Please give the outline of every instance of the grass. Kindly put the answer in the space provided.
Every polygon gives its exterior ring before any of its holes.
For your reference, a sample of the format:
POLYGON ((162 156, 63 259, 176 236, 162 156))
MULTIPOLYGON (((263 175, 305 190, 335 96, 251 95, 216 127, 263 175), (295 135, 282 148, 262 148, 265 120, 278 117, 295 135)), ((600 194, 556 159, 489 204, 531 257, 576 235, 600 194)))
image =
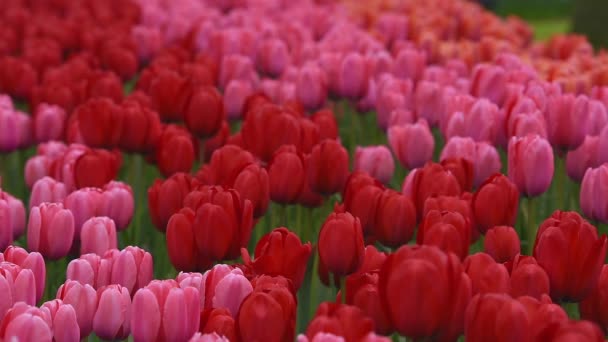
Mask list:
POLYGON ((528 20, 529 24, 534 28, 535 35, 535 39, 539 41, 543 41, 547 40, 551 37, 556 34, 561 34, 566 33, 570 31, 571 23, 569 18, 554 18, 550 19, 528 20))

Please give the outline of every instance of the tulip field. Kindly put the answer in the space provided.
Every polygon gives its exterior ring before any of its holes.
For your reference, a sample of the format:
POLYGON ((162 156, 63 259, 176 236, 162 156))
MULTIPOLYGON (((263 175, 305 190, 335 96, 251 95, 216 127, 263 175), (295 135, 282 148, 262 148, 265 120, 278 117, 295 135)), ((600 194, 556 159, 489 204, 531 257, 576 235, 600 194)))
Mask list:
POLYGON ((583 35, 561 34, 538 41, 532 26, 517 17, 500 18, 470 0, 0 0, 0 341, 270 342, 505 341, 605 341, 608 331, 608 53, 595 50, 583 35))

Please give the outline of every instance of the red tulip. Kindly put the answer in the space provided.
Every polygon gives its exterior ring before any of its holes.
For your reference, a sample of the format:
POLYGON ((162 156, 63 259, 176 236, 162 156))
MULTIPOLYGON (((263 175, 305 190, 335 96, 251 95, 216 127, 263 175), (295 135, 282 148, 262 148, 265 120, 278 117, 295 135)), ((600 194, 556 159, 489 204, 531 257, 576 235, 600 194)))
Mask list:
POLYGON ((589 320, 597 323, 602 328, 604 332, 608 330, 608 308, 606 304, 608 300, 608 286, 606 285, 608 282, 608 265, 604 265, 602 268, 597 286, 591 293, 589 296, 579 303, 579 310, 582 319, 589 320))
POLYGON ((199 172, 196 177, 203 183, 211 185, 218 185, 232 187, 240 173, 249 165, 255 163, 255 158, 251 153, 236 145, 228 144, 216 150, 212 155, 210 163, 204 166, 199 172))
POLYGON ((254 162, 246 167, 239 173, 234 182, 233 187, 241 195, 243 200, 250 200, 254 208, 254 217, 257 218, 262 217, 267 211, 270 199, 269 186, 269 176, 266 170, 254 162))
POLYGON ((457 255, 460 259, 464 259, 468 254, 471 237, 471 225, 468 219, 457 212, 450 212, 430 211, 424 218, 421 224, 416 238, 419 245, 434 245, 447 252, 451 252, 457 255))
POLYGON ((566 321, 561 324, 555 324, 551 326, 543 337, 553 341, 592 341, 597 342, 604 341, 604 335, 601 329, 594 323, 586 321, 569 320, 571 321, 566 321))
POLYGON ((385 190, 379 198, 376 209, 376 214, 372 230, 374 237, 376 237, 380 243, 393 248, 405 244, 412 238, 416 224, 416 209, 411 199, 408 197, 392 190, 385 190))
POLYGON ((245 264, 253 269, 256 274, 263 274, 273 276, 282 276, 290 280, 296 290, 301 286, 311 252, 311 246, 309 242, 302 244, 298 236, 286 228, 281 227, 273 230, 272 232, 263 236, 261 240, 257 243, 255 251, 255 257, 252 261, 246 250, 242 249, 241 251, 245 264))
POLYGON ((215 309, 201 310, 200 329, 201 332, 206 334, 215 333, 225 337, 229 341, 238 341, 235 320, 232 316, 229 311, 223 308, 219 308, 215 309))
POLYGON ((166 230, 167 223, 172 215, 180 210, 183 206, 183 200, 190 191, 192 186, 192 177, 184 173, 177 173, 164 181, 156 180, 148 190, 148 206, 152 220, 156 228, 162 232, 166 230))
POLYGON ((515 229, 509 226, 497 226, 489 229, 486 233, 484 241, 484 252, 490 255, 496 262, 503 263, 512 260, 516 255, 520 253, 520 241, 515 229))
POLYGON ((332 111, 326 109, 315 112, 311 117, 312 121, 319 127, 320 135, 320 140, 331 139, 336 139, 338 136, 338 128, 336 120, 334 115, 332 111))
POLYGON ((87 150, 77 158, 73 167, 74 177, 74 183, 77 188, 92 187, 101 188, 109 182, 117 177, 121 162, 120 156, 115 153, 100 149, 96 149, 94 150, 87 150))
POLYGON ((435 247, 427 246, 413 247, 404 245, 388 257, 381 270, 378 287, 383 306, 387 313, 394 328, 402 335, 414 338, 419 338, 435 336, 447 339, 454 339, 462 334, 464 326, 463 321, 465 309, 471 297, 471 282, 464 272, 460 263, 455 255, 445 253, 435 247), (432 287, 434 291, 427 291, 432 287))
POLYGON ((118 146, 121 138, 123 119, 120 107, 108 98, 91 99, 76 108, 73 115, 78 122, 78 126, 83 138, 87 145, 94 147, 114 148, 118 146))
POLYGON ((466 311, 465 326, 465 337, 467 341, 518 341, 525 341, 530 328, 526 310, 524 306, 516 300, 505 294, 490 293, 488 294, 479 294, 472 299, 466 311))
POLYGON ((303 156, 297 152, 295 146, 291 145, 281 147, 274 155, 269 165, 268 170, 270 197, 273 201, 282 204, 292 204, 297 202, 303 190, 304 186, 307 186, 306 173, 303 156))
POLYGON ((474 176, 474 172, 473 165, 470 161, 463 158, 448 158, 441 161, 440 163, 445 169, 453 174, 459 182, 460 186, 463 191, 471 191, 473 186, 474 176))
POLYGON ((542 223, 537 233, 533 251, 534 256, 538 262, 547 272, 551 285, 551 297, 556 301, 560 300, 579 301, 585 298, 596 286, 606 254, 607 243, 605 235, 599 236, 596 228, 587 222, 576 212, 566 212, 556 211, 542 223))
POLYGON ((514 225, 517 217, 518 204, 519 200, 519 193, 515 184, 502 174, 494 174, 482 184, 474 195, 472 204, 476 222, 478 228, 481 233, 486 233, 489 228, 503 225, 510 226, 514 225))
POLYGON ((184 120, 189 131, 194 135, 200 138, 206 138, 215 135, 220 129, 225 116, 225 111, 221 94, 213 87, 209 86, 205 86, 194 89, 187 101, 184 108, 184 120))
MULTIPOLYGON (((364 235, 369 236, 373 231, 376 224, 377 210, 379 202, 385 188, 366 173, 354 172, 347 180, 342 196, 345 210, 360 220, 364 235)), ((384 220, 385 224, 386 227, 386 220, 384 220)), ((386 219, 392 219, 390 217, 386 219)))
POLYGON ((157 72, 150 84, 148 91, 153 103, 153 108, 157 110, 160 116, 163 121, 175 121, 183 118, 183 113, 189 92, 187 83, 185 78, 179 75, 177 72, 163 68, 157 72))
POLYGON ((322 302, 318 308, 314 317, 310 323, 306 331, 306 336, 316 342, 317 338, 312 339, 320 333, 329 333, 343 337, 343 341, 347 342, 362 341, 365 336, 374 331, 374 323, 359 307, 336 303, 322 302))
POLYGON ((339 143, 333 140, 325 140, 313 148, 313 150, 307 162, 309 167, 307 174, 308 182, 312 190, 321 194, 327 195, 342 191, 349 172, 349 158, 346 149, 339 143))
POLYGON ((346 304, 352 305, 358 307, 369 317, 373 319, 376 332, 383 335, 391 334, 392 328, 389 318, 382 307, 378 287, 378 281, 379 277, 377 272, 373 273, 354 274, 347 277, 346 282, 346 289, 345 300, 346 304))
POLYGON ((199 255, 195 240, 193 239, 194 235, 193 226, 195 216, 195 212, 189 208, 184 208, 172 215, 166 227, 167 252, 172 265, 178 270, 183 271, 192 271, 206 269, 212 265, 210 260, 202 259, 199 255))
POLYGON ((546 271, 541 267, 539 266, 534 257, 528 256, 518 255, 512 260, 505 264, 510 269, 511 279, 511 295, 515 298, 523 296, 529 296, 535 298, 540 299, 544 296, 548 296, 550 288, 549 278, 546 271))
POLYGON ((364 254, 364 245, 361 225, 358 219, 354 217, 349 213, 332 213, 326 220, 321 229, 319 235, 318 249, 321 263, 327 267, 327 270, 338 277, 347 275, 356 271, 362 265, 364 254))
POLYGON ((425 201, 430 197, 439 196, 459 196, 462 191, 459 181, 454 175, 440 164, 433 163, 429 163, 424 167, 412 172, 408 176, 404 185, 404 194, 409 196, 413 199, 417 212, 417 217, 421 219, 425 201), (411 184, 407 184, 408 179, 410 179, 411 184))
POLYGON ((156 158, 157 164, 162 174, 168 177, 177 172, 189 172, 194 164, 196 148, 192 137, 188 131, 176 125, 167 125, 164 129, 162 134, 159 139, 159 143, 156 152, 156 158))
POLYGON ((120 139, 119 146, 129 152, 150 152, 157 144, 162 131, 159 115, 148 107, 142 104, 133 98, 131 98, 122 103, 121 108, 123 117, 122 122, 122 131, 120 135, 120 139))
POLYGON ((488 254, 482 253, 477 253, 468 256, 464 261, 464 265, 465 271, 471 280, 472 286, 472 291, 473 295, 480 293, 509 293, 510 287, 510 282, 508 270, 505 266, 494 261, 488 254))
POLYGON ((426 217, 429 212, 435 210, 441 211, 458 212, 464 217, 468 219, 471 224, 472 229, 471 236, 471 242, 476 241, 479 237, 479 232, 476 227, 471 200, 472 195, 469 193, 463 193, 462 197, 448 196, 443 196, 429 197, 424 203, 424 208, 422 212, 422 217, 426 217))

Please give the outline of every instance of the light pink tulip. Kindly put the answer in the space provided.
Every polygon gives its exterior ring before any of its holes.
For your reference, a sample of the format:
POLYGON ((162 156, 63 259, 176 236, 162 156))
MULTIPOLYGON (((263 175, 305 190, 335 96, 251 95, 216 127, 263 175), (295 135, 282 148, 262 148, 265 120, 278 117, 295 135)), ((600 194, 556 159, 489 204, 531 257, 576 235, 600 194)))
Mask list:
POLYGON ((63 303, 63 301, 59 299, 55 299, 44 303, 40 310, 46 313, 51 321, 51 327, 53 334, 53 340, 56 342, 76 342, 80 341, 80 330, 77 319, 76 312, 73 306, 63 303))
POLYGON ((109 217, 115 222, 117 231, 122 231, 127 228, 133 217, 135 205, 132 188, 127 183, 116 181, 112 181, 105 185, 103 191, 97 212, 101 215, 109 217))
POLYGON ((0 293, 3 293, 0 297, 0 321, 11 307, 18 302, 23 302, 29 305, 35 305, 36 301, 36 285, 34 273, 30 269, 25 269, 13 263, 4 261, 5 262, 0 262, 0 293))
POLYGON ((501 128, 501 118, 498 107, 486 99, 480 99, 475 102, 468 112, 457 112, 452 114, 447 124, 446 133, 446 138, 449 139, 456 136, 466 137, 467 136, 472 138, 476 141, 486 141, 494 145, 498 140, 499 131, 501 128))
POLYGON ((41 299, 45 289, 46 273, 46 268, 44 258, 40 253, 34 252, 28 253, 24 248, 13 246, 9 246, 1 255, 0 261, 5 261, 13 263, 24 269, 28 269, 33 272, 36 284, 36 303, 41 299))
POLYGON ((386 146, 380 145, 379 146, 357 147, 355 152, 354 171, 362 171, 366 172, 384 184, 388 184, 392 178, 395 167, 394 161, 390 151, 386 146))
POLYGON ((547 135, 547 128, 545 119, 540 111, 536 110, 536 111, 524 113, 519 113, 509 118, 507 133, 508 136, 524 137, 530 134, 534 135, 535 134, 540 136, 546 139, 547 135))
POLYGON ((507 74, 502 67, 488 64, 477 64, 473 70, 470 93, 474 96, 485 98, 498 105, 502 105, 506 94, 507 74))
POLYGON ((29 313, 24 313, 17 316, 5 323, 6 327, 2 336, 4 341, 53 341, 53 335, 51 329, 45 320, 39 316, 29 313))
POLYGON ((415 81, 419 80, 426 66, 426 53, 424 52, 409 48, 401 50, 394 59, 393 73, 396 77, 404 79, 411 79, 415 81))
POLYGON ((392 150, 396 157, 404 168, 411 169, 423 166, 427 162, 431 160, 434 148, 434 139, 426 121, 420 118, 417 123, 408 125, 391 127, 388 131, 388 140, 392 150))
POLYGON ((117 248, 117 244, 116 227, 113 220, 105 216, 103 217, 93 217, 84 222, 80 234, 80 241, 81 243, 80 254, 94 253, 99 255, 103 255, 108 250, 117 248))
POLYGON ((416 89, 414 97, 415 107, 418 117, 426 120, 433 126, 439 123, 443 105, 443 88, 439 83, 422 80, 416 85, 416 89))
POLYGON ((93 330, 98 337, 107 340, 122 340, 128 337, 130 333, 131 307, 131 298, 127 289, 119 285, 111 285, 100 289, 97 293, 98 295, 98 303, 93 320, 93 330))
POLYGON ((91 217, 97 216, 102 198, 102 190, 97 188, 82 188, 71 193, 65 198, 63 203, 66 209, 67 209, 74 215, 75 239, 80 238, 80 234, 83 223, 91 217))
POLYGON ((46 176, 50 176, 50 172, 49 168, 52 161, 49 157, 42 155, 38 155, 31 158, 26 162, 25 169, 25 177, 24 175, 26 185, 30 188, 39 180, 46 176))
POLYGON ((604 223, 608 223, 608 198, 607 194, 608 184, 608 164, 603 164, 596 168, 588 168, 585 173, 581 184, 580 199, 581 211, 590 219, 604 223))
POLYGON ((74 280, 79 282, 84 285, 87 284, 97 289, 101 288, 110 284, 111 280, 111 275, 114 255, 112 254, 101 257, 99 255, 90 253, 90 254, 81 255, 80 258, 72 260, 68 265, 66 273, 66 278, 69 280, 74 280))
POLYGON ((299 70, 297 79, 295 83, 296 87, 296 97, 307 110, 315 110, 321 107, 325 104, 327 97, 327 77, 321 68, 314 64, 306 64, 299 70))
POLYGON ((67 195, 66 188, 64 184, 50 177, 45 176, 34 183, 31 194, 30 198, 29 207, 30 209, 41 204, 45 202, 54 203, 62 203, 67 195))
POLYGON ((261 72, 274 77, 279 76, 290 63, 291 58, 289 52, 288 47, 282 40, 275 38, 269 38, 260 43, 257 51, 256 60, 256 65, 261 72))
POLYGON ((153 279, 153 262, 151 254, 140 248, 131 246, 128 246, 120 252, 115 251, 107 251, 106 256, 112 255, 110 253, 115 253, 112 269, 111 278, 111 284, 119 284, 125 287, 132 293, 145 286, 153 279))
POLYGON ((55 105, 51 105, 44 103, 37 105, 34 115, 33 126, 34 137, 37 142, 44 142, 52 140, 61 140, 63 136, 65 123, 66 123, 67 115, 63 108, 55 105))
POLYGON ((76 281, 68 280, 60 286, 57 292, 56 298, 61 300, 66 304, 73 306, 76 313, 81 339, 87 337, 92 332, 93 326, 93 319, 98 301, 97 294, 94 288, 88 284, 84 285, 76 281))

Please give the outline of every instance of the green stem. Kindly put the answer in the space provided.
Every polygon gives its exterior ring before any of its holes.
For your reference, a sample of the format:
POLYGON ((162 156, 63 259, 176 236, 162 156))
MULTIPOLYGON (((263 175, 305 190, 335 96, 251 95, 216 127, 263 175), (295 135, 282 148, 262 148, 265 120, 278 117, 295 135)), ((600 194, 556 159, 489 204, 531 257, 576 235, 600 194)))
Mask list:
POLYGON ((565 177, 566 176, 564 168, 564 159, 558 153, 556 156, 556 176, 555 174, 557 196, 556 197, 557 201, 556 205, 554 209, 565 210, 567 203, 564 201, 567 197, 565 191, 566 180, 565 177))
POLYGON ((526 229, 527 235, 527 250, 529 255, 532 255, 533 251, 534 242, 536 238, 537 228, 535 218, 536 212, 535 214, 534 199, 530 197, 527 200, 527 225, 526 229))
POLYGON ((309 297, 308 296, 309 302, 309 317, 311 320, 314 316, 316 308, 316 301, 318 298, 319 293, 318 289, 319 289, 320 280, 318 276, 317 277, 318 272, 318 268, 319 258, 318 253, 315 246, 313 249, 313 265, 311 275, 311 279, 309 297))
POLYGON ((568 315, 568 317, 574 320, 576 320, 580 319, 580 315, 579 311, 578 304, 573 302, 562 302, 562 305, 561 305, 568 315))
POLYGON ((288 223, 287 218, 288 220, 287 209, 287 205, 283 204, 281 204, 280 207, 279 216, 280 214, 279 221, 279 226, 287 227, 288 223))

